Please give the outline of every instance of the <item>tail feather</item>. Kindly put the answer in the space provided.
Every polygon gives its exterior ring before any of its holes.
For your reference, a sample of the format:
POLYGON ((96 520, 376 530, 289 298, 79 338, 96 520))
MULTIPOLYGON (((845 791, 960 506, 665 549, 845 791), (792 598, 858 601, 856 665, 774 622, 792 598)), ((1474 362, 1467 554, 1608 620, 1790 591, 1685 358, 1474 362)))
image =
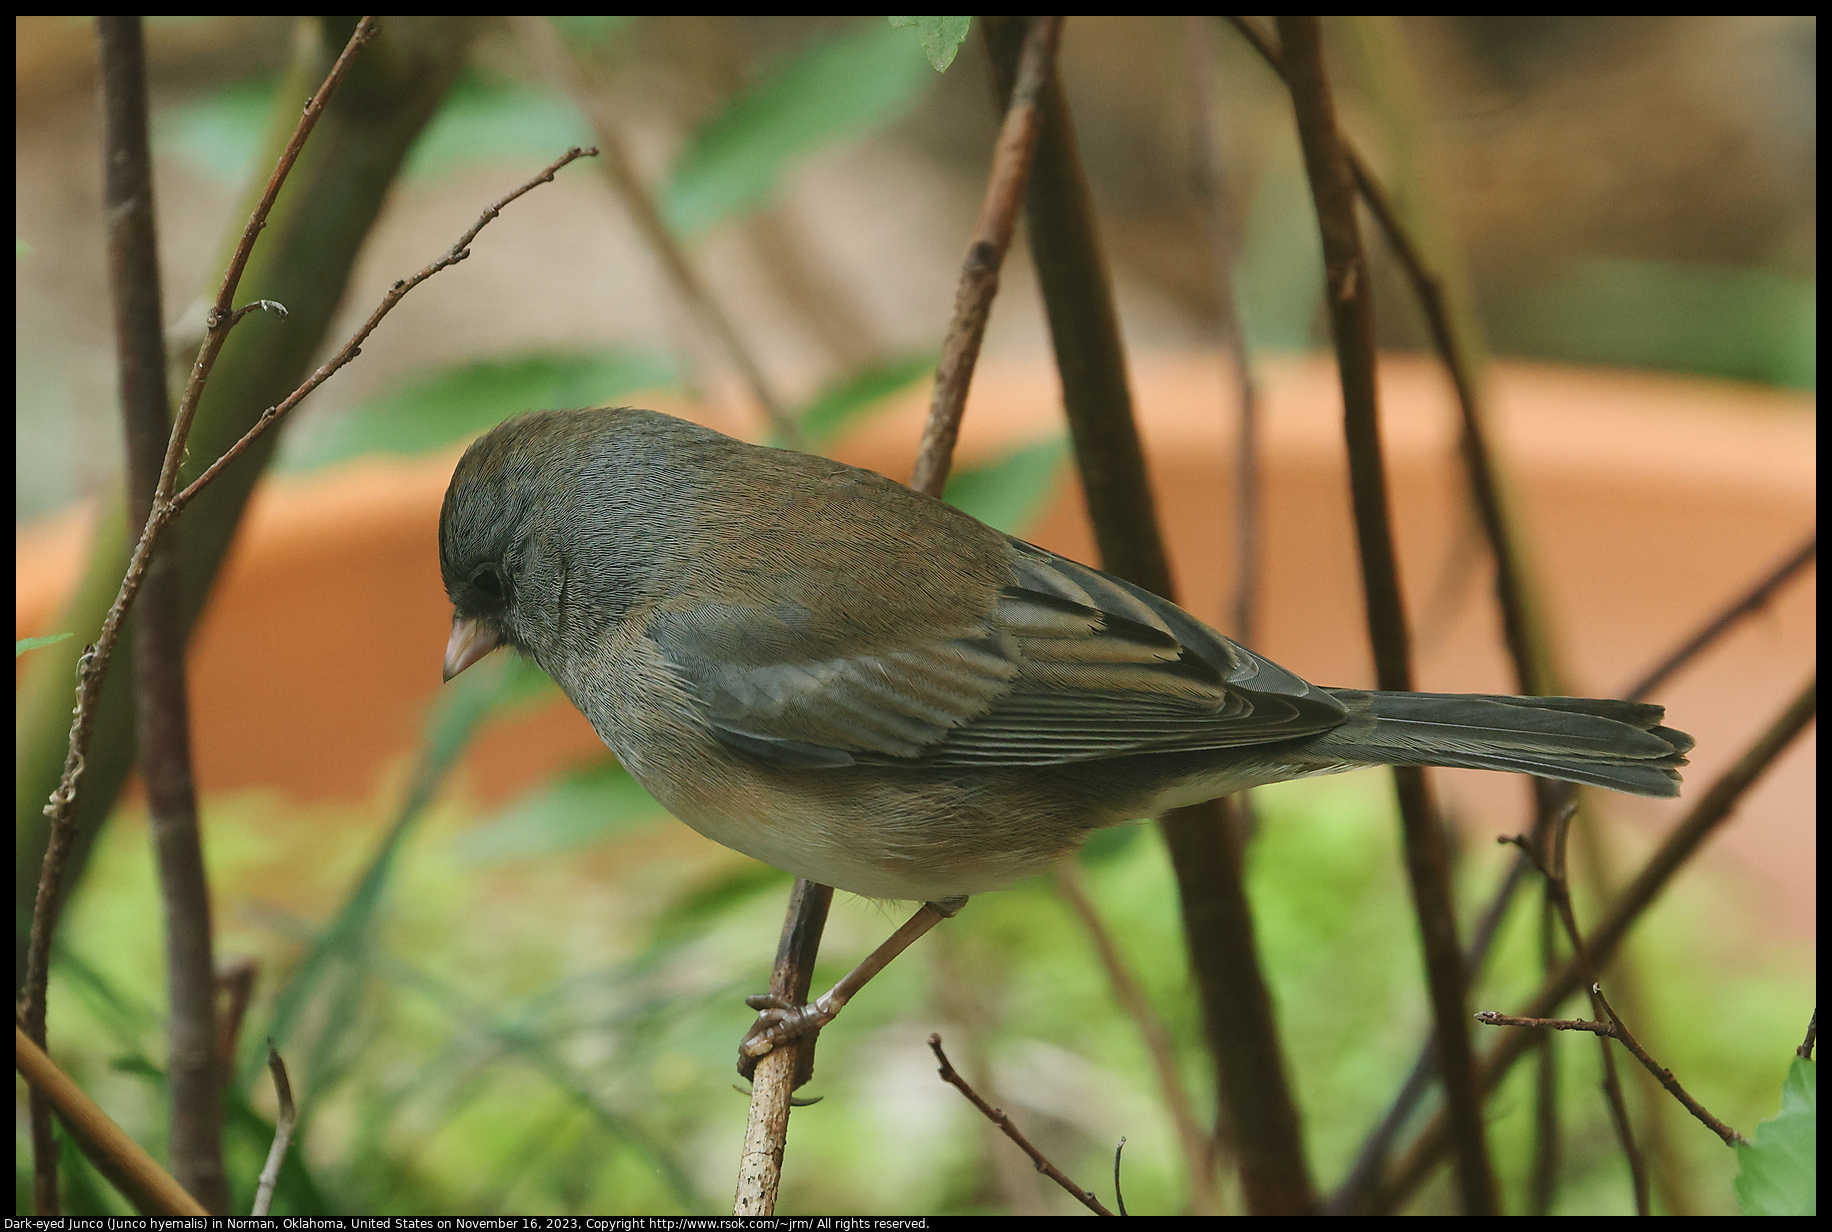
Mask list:
POLYGON ((1655 797, 1676 797, 1692 736, 1661 725, 1663 707, 1606 699, 1372 692, 1336 689, 1329 691, 1350 710, 1350 720, 1316 741, 1333 755, 1389 764, 1442 766, 1513 771, 1655 797))

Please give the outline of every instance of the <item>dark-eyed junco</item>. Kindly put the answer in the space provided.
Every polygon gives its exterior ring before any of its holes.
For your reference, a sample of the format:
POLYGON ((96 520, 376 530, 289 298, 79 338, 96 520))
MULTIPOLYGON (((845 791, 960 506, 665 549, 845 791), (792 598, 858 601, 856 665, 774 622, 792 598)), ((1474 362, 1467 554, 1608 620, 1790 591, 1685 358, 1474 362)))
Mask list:
POLYGON ((878 474, 806 454, 748 444, 673 417, 631 408, 532 412, 507 421, 471 445, 451 479, 440 518, 441 576, 456 613, 443 668, 448 679, 501 644, 522 650, 558 683, 628 770, 674 815, 713 840, 807 879, 871 897, 941 901, 999 888, 1049 865, 1093 830, 1261 784, 1379 764, 1473 767, 1526 773, 1650 796, 1676 796, 1691 737, 1661 725, 1662 707, 1609 700, 1378 692, 1317 687, 1224 637, 1173 604, 1126 582, 1006 535, 878 474))

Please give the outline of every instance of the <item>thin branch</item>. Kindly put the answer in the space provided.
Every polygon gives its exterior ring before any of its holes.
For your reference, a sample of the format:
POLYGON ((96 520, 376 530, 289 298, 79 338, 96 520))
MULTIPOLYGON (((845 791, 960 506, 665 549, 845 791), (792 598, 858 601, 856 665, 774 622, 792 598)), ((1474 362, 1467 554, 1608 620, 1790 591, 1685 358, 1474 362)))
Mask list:
MULTIPOLYGON (((1110 1216, 1115 1213, 1105 1207, 1092 1192, 1080 1186, 1063 1173, 1024 1137, 1003 1111, 989 1105, 953 1067, 944 1053, 940 1035, 931 1033, 929 1044, 938 1061, 940 1077, 960 1091, 987 1119, 995 1125, 1031 1159, 1037 1171, 1047 1176, 1097 1215, 1110 1216)), ((1116 1177, 1118 1163, 1116 1154, 1116 1177)))
POLYGON ((1636 701, 1645 699, 1742 619, 1763 610, 1773 599, 1778 591, 1816 559, 1816 532, 1808 535, 1804 542, 1747 590, 1706 621, 1702 627, 1674 650, 1640 680, 1620 695, 1627 700, 1636 701))
POLYGON ((1810 1018, 1808 1027, 1802 1043, 1796 1050, 1796 1055, 1802 1059, 1811 1060, 1816 1042, 1816 1010, 1810 1018))
POLYGON ((552 182, 558 171, 579 158, 597 156, 597 148, 574 146, 539 173, 486 208, 475 223, 442 256, 407 279, 396 281, 384 295, 380 304, 348 341, 282 402, 267 409, 250 429, 190 484, 171 498, 168 519, 179 511, 222 470, 303 399, 360 354, 361 344, 408 293, 437 273, 468 258, 470 244, 484 227, 497 218, 505 207, 542 184, 552 182))
MULTIPOLYGON (((197 816, 185 664, 185 631, 180 607, 181 563, 170 535, 151 556, 132 629, 137 759, 147 800, 163 910, 168 1014, 169 1157, 180 1182, 216 1215, 229 1213, 229 1191, 222 1158, 223 1117, 215 1016, 216 986, 210 897, 197 816)), ((109 234, 108 257, 131 520, 144 525, 155 502, 170 427, 141 21, 137 15, 104 14, 97 17, 104 124, 104 202, 109 234)))
POLYGON ((268 1155, 258 1179, 256 1194, 250 1210, 253 1216, 266 1216, 269 1212, 274 1192, 297 1120, 297 1112, 288 1074, 283 1060, 270 1039, 268 1043, 267 1063, 274 1083, 278 1105, 278 1112, 274 1137, 268 1155))
MULTIPOLYGON (((1034 79, 1028 99, 1014 99, 1001 132, 979 222, 969 253, 937 378, 935 401, 918 455, 915 489, 939 496, 948 471, 968 387, 1004 253, 1009 246, 1018 206, 1023 198, 1040 123, 1036 95, 1049 74, 1062 19, 1034 17, 1026 41, 1025 59, 1034 79)), ((787 1048, 780 1046, 754 1063, 752 1098, 735 1204, 735 1214, 773 1215, 792 1091, 811 1076, 815 1035, 808 1035, 787 1048)), ((790 901, 771 992, 788 1005, 804 1005, 832 889, 798 880, 790 901)), ((633 212, 649 211, 655 227, 667 230, 645 194, 633 212)))
POLYGON ((1609 1015, 1610 1021, 1578 1019, 1558 1019, 1515 1016, 1489 1011, 1477 1013, 1474 1019, 1487 1025, 1523 1027, 1586 1032, 1621 1042, 1675 1098, 1728 1145, 1747 1144, 1747 1139, 1708 1112, 1677 1083, 1671 1071, 1659 1066, 1627 1028, 1602 994, 1599 985, 1593 984, 1590 991, 1609 1015))
MULTIPOLYGON (((1174 602, 1175 595, 1129 389, 1124 350, 1092 203, 1060 82, 1053 76, 1041 99, 1044 116, 1026 206, 1027 229, 1044 301, 1080 478, 1103 568, 1174 602)), ((1159 820, 1178 880, 1179 903, 1192 971, 1202 998, 1207 1043, 1216 1065, 1218 1102, 1239 1129, 1241 1178, 1248 1209, 1257 1214, 1310 1213, 1316 1206, 1301 1129, 1244 893, 1238 838, 1215 802, 1173 811, 1159 820)), ((1015 88, 1022 30, 1016 18, 987 17, 983 23, 1001 101, 1015 88)))
POLYGON ((124 621, 143 582, 147 565, 164 523, 160 511, 175 484, 188 432, 201 389, 232 324, 228 318, 233 296, 254 241, 297 155, 357 53, 375 32, 374 18, 364 17, 323 83, 308 105, 237 245, 209 321, 207 334, 173 424, 150 514, 138 541, 130 567, 96 641, 79 657, 77 692, 63 772, 45 810, 50 823, 28 943, 26 969, 17 1016, 29 1039, 42 1048, 46 1038, 46 993, 50 948, 66 868, 75 840, 77 799, 101 688, 124 621))
MULTIPOLYGON (((734 1215, 774 1215, 793 1090, 812 1077, 817 1031, 783 1041, 754 1062, 750 1105, 734 1201, 734 1215)), ((806 1005, 812 984, 813 968, 834 890, 798 877, 792 890, 770 982, 770 994, 790 1005, 806 1005)))
MULTIPOLYGON (((1379 688, 1400 691, 1412 689, 1409 641, 1394 549, 1378 419, 1374 322, 1368 266, 1356 216, 1354 178, 1340 138, 1322 52, 1320 22, 1314 17, 1278 17, 1291 95, 1322 236, 1330 314, 1344 399, 1344 426, 1369 628, 1379 688)), ((1420 926, 1434 1015, 1434 1033, 1449 1112, 1456 1124, 1458 1181, 1466 1214, 1494 1214, 1497 1202, 1465 1009, 1467 985, 1457 942, 1446 843, 1420 767, 1393 768, 1404 834, 1406 860, 1420 926)))
POLYGON ((588 87, 578 64, 547 17, 523 13, 510 18, 523 45, 543 77, 556 81, 589 118, 602 158, 598 165, 628 214, 661 263, 664 272, 700 327, 713 337, 749 388, 750 394, 770 422, 792 447, 801 444, 800 432, 731 319, 696 272, 682 243, 665 221, 651 193, 637 173, 614 120, 605 111, 597 93, 588 87))
MULTIPOLYGON (((1812 677, 1693 807, 1610 906, 1589 936, 1589 956, 1598 969, 1606 970, 1628 932, 1712 833, 1730 817, 1740 801, 1816 716, 1816 677, 1812 677)), ((1449 1127, 1441 1112, 1418 1136, 1379 1191, 1367 1194, 1356 1210, 1383 1214, 1407 1200, 1427 1177, 1449 1144, 1449 1127)), ((1521 1011, 1521 1017, 1548 1017, 1582 985, 1575 964, 1569 963, 1547 977, 1521 1011)), ((1480 1075, 1483 1090, 1493 1091, 1532 1044, 1530 1035, 1510 1035, 1484 1059, 1480 1075)))
POLYGON ((143 1213, 170 1216, 205 1216, 209 1213, 70 1079, 16 1023, 16 1069, 34 1092, 43 1092, 82 1149, 100 1171, 143 1213))
POLYGON ((1614 1028, 1611 1034, 1628 1049, 1643 1066, 1697 1119, 1721 1138, 1727 1146, 1748 1145, 1748 1140, 1710 1113, 1678 1083, 1671 1071, 1657 1064, 1628 1028, 1601 991, 1600 984, 1593 984, 1590 989, 1591 995, 1602 1005, 1614 1028))
POLYGON ((1054 887, 1089 934, 1099 960, 1122 1011, 1133 1021, 1152 1063, 1158 1086, 1177 1132, 1191 1183, 1194 1214, 1218 1214, 1212 1146, 1195 1114, 1177 1064, 1171 1033, 1153 1008, 1135 974, 1120 955, 1112 937, 1090 901, 1072 861, 1058 864, 1051 879, 1054 887))
MULTIPOLYGON (((1536 855, 1536 863, 1546 880, 1547 902, 1561 926, 1572 953, 1572 963, 1591 992, 1594 1013, 1601 1014, 1603 1007, 1596 989, 1598 977, 1579 929, 1570 893, 1567 854, 1570 827, 1576 812, 1575 802, 1560 809, 1547 824, 1536 828, 1539 836, 1550 836, 1550 849, 1535 851, 1538 841, 1525 841, 1520 844, 1522 851, 1536 855)), ((1644 1156, 1635 1138, 1613 1053, 1604 1041, 1599 1041, 1602 1075, 1601 1086, 1612 1124, 1628 1166, 1637 1215, 1645 1216, 1651 1214, 1651 1187, 1644 1156)))
POLYGON ((942 345, 931 402, 910 487, 937 497, 945 486, 971 380, 1005 259, 1027 190, 1043 116, 1040 98, 1054 71, 1055 57, 1064 18, 1057 16, 1031 17, 1019 55, 1016 79, 997 141, 981 210, 962 267, 952 319, 942 345))

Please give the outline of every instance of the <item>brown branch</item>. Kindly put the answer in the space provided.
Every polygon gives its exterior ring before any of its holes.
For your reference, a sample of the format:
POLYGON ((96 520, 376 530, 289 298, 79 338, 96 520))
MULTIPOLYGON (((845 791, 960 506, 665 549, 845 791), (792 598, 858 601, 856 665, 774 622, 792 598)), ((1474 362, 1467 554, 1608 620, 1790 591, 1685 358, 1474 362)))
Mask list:
MULTIPOLYGON (((1730 816, 1743 797, 1814 718, 1816 711, 1816 677, 1811 679, 1692 808, 1610 906, 1589 937, 1589 956, 1598 969, 1606 970, 1628 932, 1708 838, 1730 816)), ((1367 1195, 1356 1210, 1374 1213, 1388 1212, 1411 1196, 1427 1177, 1447 1147, 1450 1128, 1441 1112, 1423 1129, 1380 1190, 1367 1195)), ((1575 963, 1568 963, 1545 979, 1520 1014, 1525 1017, 1548 1017, 1582 985, 1575 963)), ((1532 1036, 1509 1036, 1484 1059, 1480 1075, 1484 1091, 1494 1090, 1532 1044, 1532 1036)))
MULTIPOLYGON (((216 990, 209 888, 198 827, 185 672, 185 632, 180 606, 180 559, 170 535, 150 557, 132 632, 138 762, 145 790, 163 906, 168 997, 168 1073, 171 1107, 169 1158, 180 1182, 214 1214, 228 1214, 229 1193, 222 1157, 222 1112, 215 1015, 216 990)), ((144 525, 156 500, 169 425, 151 160, 147 129, 144 42, 139 16, 106 14, 97 17, 103 109, 104 202, 109 234, 108 256, 127 469, 130 518, 144 525)))
POLYGON ((1742 619, 1764 609, 1779 590, 1816 559, 1816 531, 1798 547, 1747 590, 1706 621, 1702 627, 1674 650, 1640 680, 1620 695, 1628 700, 1638 701, 1646 698, 1742 619))
POLYGON ((1796 1055, 1802 1059, 1811 1060, 1816 1040, 1816 1010, 1810 1019, 1802 1044, 1796 1049, 1796 1055))
MULTIPOLYGON (((1171 600, 1175 596, 1132 406, 1121 337, 1092 205, 1060 83, 1053 75, 1042 97, 1043 120, 1026 207, 1027 228, 1042 290, 1078 468, 1103 568, 1171 600)), ((1178 877, 1180 905, 1193 975, 1202 996, 1208 1045, 1217 1065, 1218 1099, 1240 1131, 1242 1188, 1253 1213, 1308 1213, 1316 1207, 1296 1105, 1292 1095, 1243 888, 1237 837, 1214 802, 1169 813, 1159 821, 1178 877)), ((1009 97, 1016 81, 1021 31, 1015 18, 982 19, 1001 100, 1009 97)))
POLYGON ((267 1064, 275 1086, 278 1109, 275 1133, 268 1155, 258 1179, 255 1197, 251 1207, 251 1215, 266 1216, 269 1212, 274 1192, 296 1123, 297 1112, 288 1074, 283 1060, 270 1039, 268 1043, 267 1064))
MULTIPOLYGON (((817 1031, 781 1042, 754 1062, 748 1119, 734 1201, 734 1215, 774 1215, 793 1090, 812 1077, 817 1031)), ((834 890, 797 877, 792 890, 770 982, 770 993, 790 1005, 806 1005, 812 984, 813 967, 834 890)))
POLYGON ((989 1105, 953 1067, 943 1051, 941 1037, 931 1033, 929 1044, 938 1061, 940 1077, 960 1091, 984 1116, 1025 1152, 1032 1161, 1037 1171, 1049 1177, 1097 1215, 1110 1216, 1114 1213, 1104 1206, 1092 1192, 1080 1186, 1064 1174, 1024 1137, 1003 1111, 989 1105))
MULTIPOLYGON (((1406 691, 1412 688, 1409 641, 1395 557, 1378 422, 1375 339, 1369 272, 1355 211, 1356 188, 1339 133, 1322 53, 1320 24, 1315 17, 1280 16, 1278 20, 1291 95, 1322 237, 1329 309, 1344 400, 1344 426, 1370 636, 1380 689, 1406 691)), ((1494 1214, 1497 1204, 1465 1010, 1467 983, 1457 943, 1447 848, 1421 768, 1393 768, 1404 834, 1406 860, 1420 925, 1434 1015, 1434 1032, 1448 1110, 1456 1124, 1458 1181, 1466 1214, 1494 1214)))
MULTIPOLYGON (((232 324, 228 317, 232 297, 254 240, 302 145, 357 52, 374 32, 374 19, 365 17, 326 79, 307 107, 238 245, 209 321, 209 330, 172 428, 154 495, 154 506, 136 546, 132 562, 95 643, 79 658, 77 694, 63 773, 45 809, 50 825, 28 942, 26 975, 16 1016, 31 1041, 42 1048, 46 1038, 46 992, 50 947, 67 863, 74 843, 77 796, 101 687, 124 621, 142 584, 150 555, 163 526, 159 508, 173 487, 182 457, 184 441, 204 380, 232 324)), ((36 1198, 46 1200, 44 1164, 37 1164, 36 1198)), ((41 1141, 34 1115, 34 1144, 41 1141)), ((55 1192, 48 1196, 55 1210, 55 1192)))
POLYGON ((1004 261, 1026 193, 1042 121, 1041 95, 1052 76, 1063 20, 1060 16, 1031 17, 1019 55, 1015 82, 994 151, 992 165, 978 220, 962 266, 952 319, 942 345, 929 412, 910 485, 914 490, 939 497, 946 483, 968 392, 1004 261))
POLYGON ((345 344, 285 399, 265 411, 251 428, 188 486, 171 498, 168 518, 178 512, 223 469, 303 399, 360 354, 361 344, 407 294, 431 276, 469 257, 469 245, 486 225, 496 219, 507 205, 544 183, 551 183, 558 171, 579 158, 597 156, 595 147, 574 147, 532 178, 488 206, 446 254, 408 278, 394 282, 370 316, 345 344))
POLYGON ((1157 1082, 1177 1134, 1191 1182, 1193 1213, 1200 1215, 1219 1214, 1212 1145, 1195 1114, 1178 1067, 1172 1035, 1153 1008, 1137 978, 1123 958, 1090 899, 1072 862, 1066 861, 1057 865, 1052 878, 1053 885, 1088 933, 1120 1008, 1134 1023, 1152 1063, 1157 1082))
POLYGON ((1599 985, 1592 985, 1590 992, 1601 1004, 1610 1017, 1610 1021, 1542 1018, 1508 1015, 1493 1011, 1479 1012, 1473 1017, 1486 1025, 1523 1027, 1588 1032, 1605 1039, 1614 1039, 1622 1043, 1662 1085, 1698 1119, 1720 1137, 1727 1145, 1746 1144, 1747 1139, 1709 1113, 1677 1083, 1671 1071, 1659 1066, 1627 1028, 1602 994, 1599 985))
POLYGON ((1696 1118, 1720 1137, 1727 1146, 1748 1145, 1748 1140, 1710 1113, 1678 1083, 1671 1071, 1658 1065, 1627 1027, 1603 994, 1599 984, 1593 984, 1590 989, 1591 994, 1602 1006, 1609 1017, 1614 1029, 1612 1035, 1627 1048, 1644 1067, 1696 1118))
MULTIPOLYGON (((1565 934, 1572 953, 1572 963, 1591 992, 1594 1013, 1601 1015, 1603 1007, 1596 989, 1598 977, 1577 924, 1570 892, 1567 855, 1570 827, 1576 812, 1575 800, 1559 810, 1547 823, 1536 828, 1539 836, 1550 836, 1550 850, 1535 851, 1537 841, 1521 841, 1522 851, 1535 856, 1535 861, 1546 882, 1546 901, 1565 934)), ((1634 1200, 1638 1216, 1651 1214, 1651 1189, 1644 1156, 1635 1138, 1613 1053, 1604 1041, 1599 1041, 1602 1076, 1601 1085, 1613 1128, 1629 1168, 1634 1200)))
POLYGON ((695 270, 682 243, 664 219, 653 196, 636 171, 613 118, 606 113, 598 94, 587 86, 581 69, 548 18, 526 13, 510 18, 524 47, 541 76, 556 81, 587 116, 602 157, 598 165, 629 216, 658 259, 667 278, 700 327, 712 336, 741 376, 760 409, 791 446, 800 446, 801 434, 732 321, 695 270))
POLYGON ((16 1068, 33 1092, 42 1092, 91 1162, 144 1214, 173 1216, 205 1216, 209 1213, 76 1085, 16 1023, 16 1068))

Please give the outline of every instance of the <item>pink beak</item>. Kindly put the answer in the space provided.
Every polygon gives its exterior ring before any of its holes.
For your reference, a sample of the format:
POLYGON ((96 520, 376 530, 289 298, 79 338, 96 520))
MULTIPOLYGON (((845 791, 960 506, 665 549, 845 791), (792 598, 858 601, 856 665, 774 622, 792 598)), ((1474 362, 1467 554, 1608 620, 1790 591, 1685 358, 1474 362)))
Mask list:
POLYGON ((449 681, 477 661, 498 647, 500 643, 498 632, 476 620, 459 618, 455 614, 443 664, 444 681, 449 681))

